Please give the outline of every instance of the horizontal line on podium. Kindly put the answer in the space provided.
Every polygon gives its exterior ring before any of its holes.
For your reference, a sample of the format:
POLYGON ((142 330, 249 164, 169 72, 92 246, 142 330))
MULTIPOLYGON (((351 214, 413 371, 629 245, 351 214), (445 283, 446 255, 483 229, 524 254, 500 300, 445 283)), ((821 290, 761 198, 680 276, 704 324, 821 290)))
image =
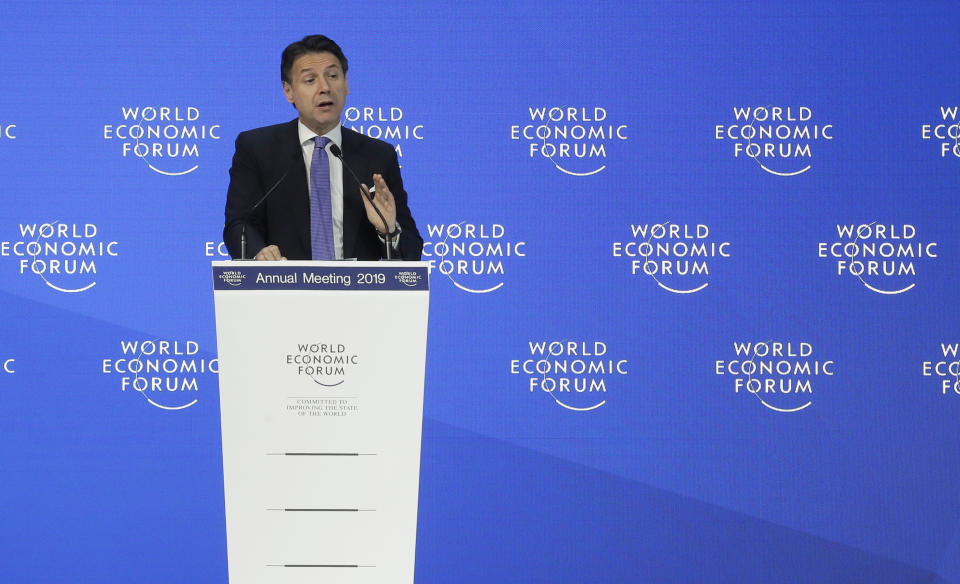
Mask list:
POLYGON ((375 509, 345 508, 267 508, 268 511, 300 512, 374 512, 377 510, 375 509))
POLYGON ((375 565, 340 564, 268 564, 268 567, 300 568, 375 568, 375 565))
POLYGON ((268 456, 376 456, 375 453, 342 452, 341 452, 286 452, 282 453, 267 453, 268 456))
POLYGON ((284 511, 287 512, 359 512, 359 509, 352 509, 318 508, 285 508, 284 511))

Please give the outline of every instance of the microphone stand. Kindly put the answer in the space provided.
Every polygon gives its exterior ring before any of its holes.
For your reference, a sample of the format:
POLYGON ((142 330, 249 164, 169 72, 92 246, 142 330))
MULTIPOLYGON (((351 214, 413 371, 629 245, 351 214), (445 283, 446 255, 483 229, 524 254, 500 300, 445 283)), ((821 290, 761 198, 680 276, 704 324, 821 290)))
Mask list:
POLYGON ((375 203, 373 193, 365 192, 363 185, 356 174, 346 163, 342 155, 342 150, 335 144, 331 144, 330 149, 331 153, 340 160, 343 167, 345 167, 360 187, 361 196, 366 197, 382 222, 384 226, 384 236, 386 247, 386 254, 385 261, 391 261, 398 260, 401 258, 392 258, 393 247, 392 242, 392 236, 388 229, 385 218, 375 203))
POLYGON ((241 225, 241 248, 240 261, 247 261, 246 254, 247 240, 245 231, 246 223, 245 219, 241 225))
MULTIPOLYGON (((388 229, 385 218, 373 200, 374 196, 374 193, 369 193, 369 200, 371 204, 384 226, 384 230, 383 234, 386 246, 386 254, 385 261, 391 261, 395 258, 392 257, 392 236, 388 229)), ((363 191, 363 187, 361 185, 361 192, 363 191)))
MULTIPOLYGON (((241 225, 241 251, 240 258, 233 261, 249 261, 254 258, 246 258, 247 237, 246 239, 246 221, 250 216, 276 189, 284 180, 293 168, 293 165, 290 165, 283 174, 265 193, 257 202, 244 213, 241 225)), ((295 162, 302 157, 302 153, 298 151, 292 157, 292 161, 295 162)))

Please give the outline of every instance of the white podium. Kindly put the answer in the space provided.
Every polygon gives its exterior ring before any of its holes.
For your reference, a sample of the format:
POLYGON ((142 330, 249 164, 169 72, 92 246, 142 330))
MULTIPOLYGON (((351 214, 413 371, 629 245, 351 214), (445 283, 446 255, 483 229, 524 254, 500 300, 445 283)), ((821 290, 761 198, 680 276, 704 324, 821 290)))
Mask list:
POLYGON ((221 419, 229 578, 230 584, 331 582, 354 583, 413 583, 429 288, 426 262, 290 262, 213 262, 219 365, 221 419))

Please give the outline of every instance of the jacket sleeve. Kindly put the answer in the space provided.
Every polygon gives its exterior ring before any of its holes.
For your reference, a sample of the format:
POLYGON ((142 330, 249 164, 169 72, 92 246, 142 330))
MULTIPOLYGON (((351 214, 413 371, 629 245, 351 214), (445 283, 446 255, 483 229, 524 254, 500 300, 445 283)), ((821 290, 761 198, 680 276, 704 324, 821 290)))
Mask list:
POLYGON ((397 248, 401 259, 411 261, 420 260, 423 246, 423 241, 408 205, 408 197, 404 188, 396 152, 391 146, 390 151, 392 158, 388 170, 384 175, 385 180, 394 197, 396 208, 396 219, 401 229, 400 239, 397 248))
POLYGON ((252 212, 250 210, 257 201, 262 190, 260 168, 248 144, 249 138, 247 133, 242 133, 236 138, 235 151, 229 173, 230 178, 225 207, 225 223, 223 233, 223 238, 228 250, 233 258, 241 258, 241 233, 244 228, 247 242, 246 257, 252 259, 265 245, 264 209, 260 208, 252 212))

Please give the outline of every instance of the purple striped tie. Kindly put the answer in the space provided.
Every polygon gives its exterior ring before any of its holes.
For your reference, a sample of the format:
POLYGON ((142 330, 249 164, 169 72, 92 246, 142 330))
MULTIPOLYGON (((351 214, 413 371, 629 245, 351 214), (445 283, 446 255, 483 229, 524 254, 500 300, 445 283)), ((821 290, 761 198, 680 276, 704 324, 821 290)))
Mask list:
POLYGON ((312 260, 331 260, 335 258, 329 168, 328 157, 324 147, 331 141, 327 137, 317 136, 315 140, 315 145, 311 164, 310 177, 310 217, 312 260))

